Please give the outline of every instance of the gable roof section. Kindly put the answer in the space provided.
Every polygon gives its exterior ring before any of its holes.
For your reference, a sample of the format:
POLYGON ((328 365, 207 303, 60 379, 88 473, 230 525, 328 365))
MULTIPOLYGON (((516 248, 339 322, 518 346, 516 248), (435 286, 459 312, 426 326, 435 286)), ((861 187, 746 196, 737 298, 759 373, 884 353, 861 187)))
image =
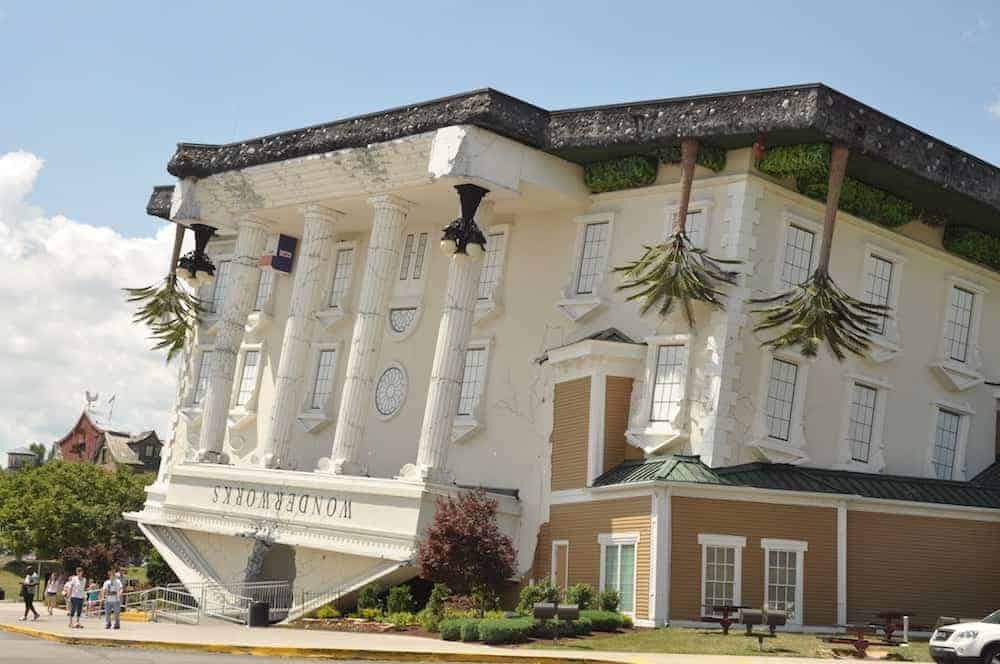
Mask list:
POLYGON ((103 447, 107 448, 113 460, 118 463, 133 465, 143 465, 137 453, 129 444, 133 438, 128 434, 120 432, 106 431, 104 435, 104 443, 103 447))
POLYGON ((1000 488, 1000 459, 986 468, 970 481, 971 483, 983 486, 990 486, 1000 488))
POLYGON ((1000 486, 988 486, 975 480, 968 482, 834 470, 761 462, 712 469, 703 464, 698 457, 675 455, 671 457, 657 457, 643 461, 623 463, 597 478, 593 486, 611 486, 647 481, 671 481, 746 487, 770 490, 795 491, 852 496, 872 499, 904 501, 996 509, 1000 509, 1000 486))
MULTIPOLYGON (((179 143, 166 170, 176 177, 202 177, 252 166, 348 148, 356 148, 464 123, 480 127, 579 164, 621 155, 648 152, 688 136, 728 149, 750 146, 758 135, 766 134, 768 146, 821 141, 845 142, 852 151, 848 175, 893 192, 931 210, 946 210, 961 221, 995 231, 1000 230, 1000 168, 918 130, 820 83, 652 100, 592 107, 549 111, 493 89, 482 89, 411 105, 224 145, 179 143)), ((172 187, 160 187, 154 190, 146 211, 168 219, 172 187)))

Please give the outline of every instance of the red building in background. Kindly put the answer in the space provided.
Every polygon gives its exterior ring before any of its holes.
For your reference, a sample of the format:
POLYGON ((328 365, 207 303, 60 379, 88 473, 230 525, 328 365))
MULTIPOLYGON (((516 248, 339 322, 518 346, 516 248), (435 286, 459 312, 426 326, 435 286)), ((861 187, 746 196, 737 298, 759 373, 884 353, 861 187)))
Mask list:
POLYGON ((156 472, 159 467, 162 445, 155 431, 147 431, 136 434, 104 429, 92 420, 85 410, 80 416, 73 428, 62 438, 56 441, 62 458, 66 460, 93 463, 112 469, 120 465, 124 465, 137 472, 156 472))

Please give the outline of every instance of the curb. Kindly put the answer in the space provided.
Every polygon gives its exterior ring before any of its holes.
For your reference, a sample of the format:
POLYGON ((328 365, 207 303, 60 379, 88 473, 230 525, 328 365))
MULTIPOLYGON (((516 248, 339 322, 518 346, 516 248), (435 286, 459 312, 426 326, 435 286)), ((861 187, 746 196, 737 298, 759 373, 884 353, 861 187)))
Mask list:
POLYGON ((402 662, 487 662, 497 664, 622 664, 621 660, 591 658, 567 657, 473 653, 342 649, 330 648, 308 648, 285 646, 257 646, 214 643, 182 643, 166 641, 135 640, 63 635, 32 628, 0 623, 0 630, 21 635, 69 645, 86 646, 117 647, 126 646, 140 649, 259 656, 265 657, 306 658, 337 660, 372 660, 402 662))

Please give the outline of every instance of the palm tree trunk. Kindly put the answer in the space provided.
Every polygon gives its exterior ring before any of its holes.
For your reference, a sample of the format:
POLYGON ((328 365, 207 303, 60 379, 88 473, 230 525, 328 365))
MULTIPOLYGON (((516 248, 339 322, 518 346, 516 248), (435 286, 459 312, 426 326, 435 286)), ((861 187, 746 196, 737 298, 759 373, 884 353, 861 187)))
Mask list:
POLYGON ((681 181, 681 195, 679 203, 677 216, 674 226, 674 234, 685 232, 692 184, 699 147, 698 139, 684 137, 681 141, 681 166, 682 170, 681 181))
POLYGON ((168 277, 172 279, 176 276, 177 265, 180 255, 183 242, 184 232, 186 227, 184 225, 175 222, 175 235, 171 258, 168 273, 168 277))
POLYGON ((832 249, 834 229, 841 191, 849 155, 849 151, 846 145, 838 143, 832 146, 829 168, 829 175, 823 231, 822 243, 817 271, 825 275, 829 275, 829 266, 832 249))

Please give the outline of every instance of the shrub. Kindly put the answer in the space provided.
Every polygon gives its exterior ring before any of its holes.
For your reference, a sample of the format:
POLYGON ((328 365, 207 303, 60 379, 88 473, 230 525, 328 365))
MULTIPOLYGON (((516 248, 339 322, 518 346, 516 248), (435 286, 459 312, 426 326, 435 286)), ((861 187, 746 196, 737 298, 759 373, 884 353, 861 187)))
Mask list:
POLYGON ((466 619, 446 619, 439 622, 439 634, 442 639, 448 641, 458 641, 461 637, 461 629, 466 619))
POLYGON ((461 640, 464 642, 473 642, 479 640, 479 625, 482 620, 476 619, 467 619, 462 623, 461 630, 461 640))
POLYGON ((389 613, 385 621, 391 624, 395 629, 400 630, 404 629, 415 622, 415 618, 412 612, 406 611, 401 612, 395 612, 389 613))
MULTIPOLYGON (((724 169, 726 164, 727 155, 724 149, 704 144, 700 144, 696 159, 696 163, 713 171, 718 172, 724 169)), ((674 144, 657 150, 655 154, 661 162, 675 164, 681 162, 681 149, 679 144, 674 144)))
POLYGON ((433 632, 438 631, 439 624, 444 617, 446 608, 446 602, 450 592, 447 586, 443 584, 435 584, 432 589, 425 609, 418 614, 418 619, 421 625, 425 630, 433 632))
POLYGON ((551 584, 550 580, 545 581, 531 585, 526 586, 521 589, 517 609, 518 613, 525 615, 533 615, 534 604, 542 602, 551 603, 560 601, 560 595, 559 588, 551 584))
POLYGON ((542 621, 537 621, 532 631, 532 636, 539 638, 552 639, 581 634, 589 634, 591 627, 589 621, 583 622, 581 620, 573 621, 567 621, 556 619, 549 619, 542 621))
POLYGON ((517 643, 527 641, 534 626, 534 620, 530 618, 515 618, 511 619, 486 619, 479 621, 479 639, 488 644, 517 643))
POLYGON ((574 635, 579 636, 583 636, 590 635, 593 627, 590 619, 586 617, 581 617, 570 622, 574 635))
POLYGON ((633 188, 650 185, 655 181, 657 174, 657 161, 651 157, 638 155, 633 155, 584 165, 584 182, 592 193, 598 193, 633 188))
POLYGON ((565 603, 572 604, 576 604, 581 611, 591 609, 594 605, 596 595, 596 591, 591 585, 584 583, 580 583, 570 586, 565 593, 565 603))
POLYGON ((331 604, 327 604, 320 607, 314 611, 313 616, 318 619, 332 619, 340 617, 340 612, 331 604))
POLYGON ((382 606, 380 589, 375 584, 370 584, 365 586, 359 591, 357 599, 357 607, 360 611, 366 609, 380 609, 382 606))
POLYGON ((593 631, 608 632, 615 632, 623 626, 624 622, 623 615, 613 611, 593 610, 587 610, 580 613, 581 618, 585 618, 591 621, 593 631))
POLYGON ((824 143, 771 147, 767 149, 764 158, 757 163, 757 168, 764 173, 778 177, 808 178, 814 180, 821 180, 827 178, 828 174, 830 155, 830 146, 824 143))
POLYGON ((987 266, 995 270, 1000 270, 1000 237, 988 234, 973 228, 961 226, 947 226, 944 233, 943 244, 946 250, 973 261, 987 266))
MULTIPOLYGON (((855 216, 873 221, 891 228, 898 227, 910 222, 918 215, 911 203, 888 192, 866 184, 846 176, 843 185, 838 208, 855 216)), ((820 201, 825 201, 827 193, 828 184, 827 180, 810 180, 800 178, 797 184, 800 193, 820 201)))
POLYGON ((383 614, 382 610, 379 608, 364 608, 358 610, 359 617, 368 621, 381 621, 383 614))
POLYGON ((413 609, 413 598, 409 586, 404 585, 394 587, 389 591, 387 599, 387 613, 391 614, 402 613, 410 613, 413 609))
POLYGON ((613 589, 606 589, 600 593, 598 602, 600 610, 607 611, 617 612, 620 601, 619 593, 613 589))
POLYGON ((630 629, 634 626, 632 617, 628 615, 622 614, 623 627, 630 629))

